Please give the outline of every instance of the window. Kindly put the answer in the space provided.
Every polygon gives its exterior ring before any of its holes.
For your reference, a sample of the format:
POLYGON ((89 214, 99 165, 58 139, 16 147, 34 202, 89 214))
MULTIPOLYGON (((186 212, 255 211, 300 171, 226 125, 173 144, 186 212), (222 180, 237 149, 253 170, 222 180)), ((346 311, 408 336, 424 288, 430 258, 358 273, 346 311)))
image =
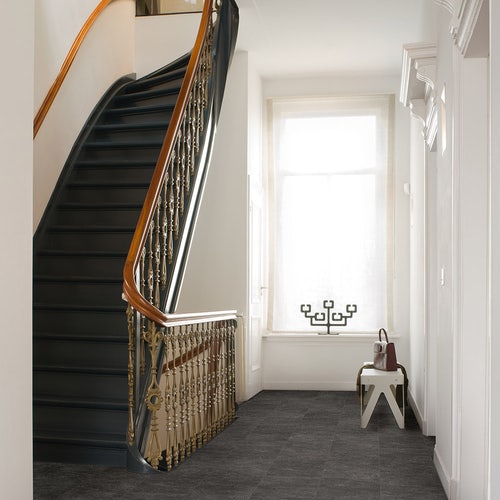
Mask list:
POLYGON ((337 98, 272 99, 271 103, 273 164, 271 212, 272 242, 271 262, 270 327, 275 332, 326 332, 324 328, 311 326, 300 310, 302 304, 310 304, 312 312, 325 312, 322 301, 331 299, 335 302, 334 312, 346 313, 346 306, 357 304, 357 311, 345 326, 335 332, 372 332, 390 325, 392 247, 390 243, 392 214, 391 207, 391 173, 390 162, 393 97, 386 95, 337 98))

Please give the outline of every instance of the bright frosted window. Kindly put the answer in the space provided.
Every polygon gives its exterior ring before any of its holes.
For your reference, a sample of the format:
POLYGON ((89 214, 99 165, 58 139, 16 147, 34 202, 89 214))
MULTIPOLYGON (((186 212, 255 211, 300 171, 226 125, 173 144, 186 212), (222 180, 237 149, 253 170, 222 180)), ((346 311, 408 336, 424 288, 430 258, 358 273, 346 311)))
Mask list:
POLYGON ((392 98, 388 96, 369 97, 281 100, 272 100, 274 168, 273 216, 272 220, 273 248, 271 271, 271 327, 273 331, 325 331, 325 328, 311 327, 300 311, 300 304, 310 303, 313 311, 323 312, 323 299, 335 300, 335 311, 344 312, 347 304, 357 304, 358 311, 345 327, 334 330, 341 332, 371 332, 389 324, 391 246, 389 242, 391 233, 390 184, 390 117, 392 110, 392 98))

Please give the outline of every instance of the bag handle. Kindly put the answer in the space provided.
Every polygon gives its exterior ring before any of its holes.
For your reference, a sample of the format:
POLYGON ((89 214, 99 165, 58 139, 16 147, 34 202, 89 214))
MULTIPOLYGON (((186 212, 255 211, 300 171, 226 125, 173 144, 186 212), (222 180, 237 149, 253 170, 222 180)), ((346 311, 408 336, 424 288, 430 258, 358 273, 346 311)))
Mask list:
POLYGON ((381 336, 382 332, 384 333, 386 342, 388 342, 388 336, 386 330, 384 328, 380 328, 379 331, 379 341, 382 341, 381 336))

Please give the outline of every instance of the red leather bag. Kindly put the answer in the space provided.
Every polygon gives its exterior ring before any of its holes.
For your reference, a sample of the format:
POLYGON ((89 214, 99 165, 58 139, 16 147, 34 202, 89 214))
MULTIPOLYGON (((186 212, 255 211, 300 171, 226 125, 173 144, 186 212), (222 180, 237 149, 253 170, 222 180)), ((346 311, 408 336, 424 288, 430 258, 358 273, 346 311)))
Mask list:
POLYGON ((374 368, 385 371, 397 371, 397 361, 396 357, 395 346, 393 342, 389 342, 386 330, 382 327, 379 331, 379 341, 375 342, 374 347, 374 368), (385 336, 385 340, 382 340, 382 332, 385 336))

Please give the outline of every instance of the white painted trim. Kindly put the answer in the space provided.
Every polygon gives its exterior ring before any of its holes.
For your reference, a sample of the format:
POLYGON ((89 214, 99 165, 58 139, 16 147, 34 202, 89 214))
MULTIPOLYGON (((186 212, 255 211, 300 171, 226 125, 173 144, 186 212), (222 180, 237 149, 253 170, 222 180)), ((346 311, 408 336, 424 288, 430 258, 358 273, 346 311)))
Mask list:
POLYGON ((436 44, 432 43, 415 43, 403 45, 402 69, 400 93, 400 101, 404 106, 408 107, 413 115, 421 120, 424 124, 423 131, 424 138, 429 150, 433 149, 437 133, 438 124, 436 98, 435 86, 436 74, 436 59, 437 51, 436 44))
MULTIPOLYGON (((327 335, 308 333, 269 333, 262 335, 263 342, 278 342, 285 343, 324 344, 337 343, 341 344, 364 343, 372 345, 375 340, 378 340, 378 334, 373 333, 367 334, 349 334, 327 335)), ((397 339, 401 337, 399 334, 389 334, 390 340, 397 339)))
POLYGON ((451 484, 451 479, 449 474, 446 470, 444 463, 440 455, 436 446, 434 448, 434 463, 437 473, 447 497, 450 498, 451 484))
POLYGON ((450 14, 454 14, 454 0, 434 0, 434 3, 439 6, 447 10, 450 14))
POLYGON ((457 16, 452 22, 450 29, 451 35, 461 54, 465 55, 474 31, 484 0, 462 0, 459 8, 457 12, 457 16))
POLYGON ((326 381, 322 380, 316 381, 291 382, 281 381, 274 381, 265 381, 263 389, 266 390, 306 390, 329 391, 356 391, 356 383, 352 381, 326 381))
POLYGON ((407 401, 409 405, 410 405, 412 409, 418 424, 424 435, 428 435, 426 431, 427 427, 427 423, 418 406, 415 401, 415 399, 409 388, 407 394, 407 401))

